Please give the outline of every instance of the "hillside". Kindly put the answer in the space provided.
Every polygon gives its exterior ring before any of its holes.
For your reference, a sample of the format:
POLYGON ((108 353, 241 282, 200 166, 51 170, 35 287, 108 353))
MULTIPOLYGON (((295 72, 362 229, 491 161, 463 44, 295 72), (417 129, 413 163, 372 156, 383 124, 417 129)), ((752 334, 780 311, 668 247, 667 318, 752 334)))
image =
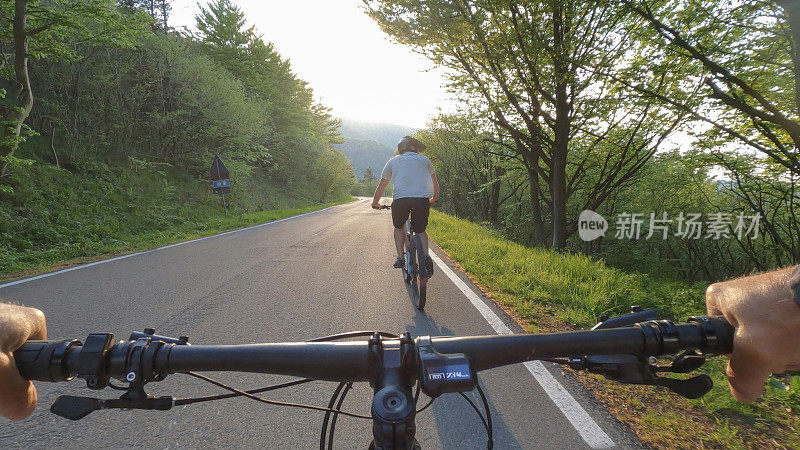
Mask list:
MULTIPOLYGON (((193 36, 154 28, 141 2, 129 2, 129 7, 119 8, 116 1, 93 1, 69 13, 69 20, 47 33, 31 33, 29 47, 36 57, 25 61, 33 77, 9 60, 0 76, 0 92, 0 113, 3 123, 23 122, 22 133, 3 136, 0 145, 0 274, 19 271, 74 258, 155 246, 176 237, 222 230, 278 216, 264 211, 304 209, 347 199, 354 181, 350 166, 341 152, 331 149, 330 128, 337 125, 313 99, 313 92, 272 45, 254 33, 243 12, 231 2, 217 1, 197 18, 198 28, 207 31, 193 36), (219 198, 210 190, 209 168, 214 155, 220 155, 229 169, 231 192, 226 196, 227 220, 219 198), (32 104, 18 104, 20 79, 28 83, 32 104)), ((37 13, 45 17, 63 14, 61 2, 37 2, 37 13)), ((34 30, 42 26, 38 14, 25 25, 34 30)))
POLYGON ((393 124, 363 122, 350 119, 342 118, 339 131, 347 138, 362 140, 373 140, 387 147, 394 149, 402 136, 410 134, 415 130, 411 127, 393 124))
POLYGON ((335 147, 342 149, 346 157, 350 160, 354 172, 357 178, 362 179, 365 171, 370 166, 374 175, 377 177, 387 160, 395 154, 394 149, 373 140, 367 140, 346 138, 345 143, 336 145, 335 147))
POLYGON ((372 168, 373 173, 377 176, 382 169, 386 161, 394 155, 397 142, 404 136, 413 132, 412 128, 399 125, 361 122, 350 119, 341 119, 341 125, 339 130, 345 139, 345 143, 334 146, 343 151, 352 164, 354 172, 357 178, 361 179, 368 166, 372 168))

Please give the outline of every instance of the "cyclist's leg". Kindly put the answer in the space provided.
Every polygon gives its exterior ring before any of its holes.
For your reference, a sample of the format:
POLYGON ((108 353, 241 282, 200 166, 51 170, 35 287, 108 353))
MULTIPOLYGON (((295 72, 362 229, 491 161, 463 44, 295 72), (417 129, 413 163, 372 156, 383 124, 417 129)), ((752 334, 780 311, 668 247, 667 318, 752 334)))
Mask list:
POLYGON ((415 233, 419 236, 426 258, 425 264, 430 274, 432 274, 433 264, 432 260, 429 255, 429 249, 428 236, 425 230, 428 223, 430 207, 429 200, 426 198, 415 198, 411 214, 411 226, 415 233))
POLYGON ((427 272, 429 278, 433 275, 434 268, 434 264, 432 259, 430 256, 429 250, 428 237, 427 232, 423 232, 418 234, 424 250, 424 254, 426 255, 425 265, 427 272))
POLYGON ((394 239, 396 247, 397 257, 402 259, 404 249, 405 233, 402 228, 394 228, 394 239))
POLYGON ((425 254, 428 254, 428 239, 426 231, 429 217, 430 206, 428 198, 414 198, 412 207, 411 208, 411 226, 414 232, 419 235, 422 241, 425 254))
POLYGON ((394 239, 398 258, 393 267, 402 267, 404 258, 404 251, 406 236, 405 229, 405 223, 408 219, 410 212, 410 206, 407 199, 402 198, 400 199, 395 199, 392 204, 392 208, 391 212, 394 229, 394 239))
POLYGON ((417 233, 420 237, 424 251, 424 252, 427 256, 429 254, 428 237, 427 232, 420 232, 422 233, 417 233))

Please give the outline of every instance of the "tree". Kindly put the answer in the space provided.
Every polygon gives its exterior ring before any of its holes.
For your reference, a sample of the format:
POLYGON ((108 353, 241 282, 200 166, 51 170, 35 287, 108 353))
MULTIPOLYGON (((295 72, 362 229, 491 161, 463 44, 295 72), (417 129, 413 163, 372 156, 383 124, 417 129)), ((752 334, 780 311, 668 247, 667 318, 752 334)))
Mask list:
POLYGON ((434 164, 441 187, 440 196, 442 207, 458 216, 490 222, 495 225, 500 225, 499 211, 505 202, 514 197, 526 181, 526 176, 515 163, 513 155, 501 146, 495 143, 498 139, 492 128, 482 129, 481 120, 457 115, 441 115, 430 123, 427 130, 418 132, 418 138, 427 144, 426 153, 434 164))
POLYGON ((2 137, 0 137, 0 178, 4 175, 11 157, 19 144, 22 127, 33 106, 33 95, 28 68, 29 35, 34 33, 26 28, 28 17, 28 0, 16 0, 14 4, 13 33, 13 43, 14 75, 19 86, 14 104, 10 107, 3 108, 2 114, 4 119, 2 126, 2 137))
POLYGON ((172 10, 171 0, 119 0, 118 5, 125 10, 129 12, 134 12, 137 10, 145 11, 153 20, 152 26, 154 30, 159 30, 165 32, 169 30, 168 22, 169 16, 172 10))
POLYGON ((364 172, 362 180, 368 182, 372 182, 376 181, 376 178, 373 173, 372 168, 370 165, 364 172))
MULTIPOLYGON (((755 0, 743 2, 720 2, 706 1, 686 3, 677 0, 651 1, 623 0, 622 7, 634 17, 644 20, 647 26, 639 29, 637 40, 642 43, 642 54, 659 55, 642 61, 642 65, 652 70, 671 71, 673 66, 681 66, 686 77, 697 85, 698 89, 690 94, 679 89, 658 93, 633 82, 624 82, 628 87, 673 109, 684 113, 691 119, 696 140, 695 146, 707 156, 702 162, 722 171, 729 182, 729 193, 736 201, 726 201, 723 206, 732 212, 761 213, 765 238, 758 241, 736 240, 746 254, 741 257, 761 270, 791 262, 800 262, 800 239, 796 211, 799 199, 794 187, 800 172, 800 2, 789 0, 755 0)), ((619 73, 611 72, 609 76, 618 77, 619 73)))
POLYGON ((339 193, 348 192, 355 181, 352 168, 348 159, 343 155, 341 151, 333 149, 328 149, 317 161, 317 169, 318 173, 315 178, 319 187, 319 203, 332 200, 339 193))
POLYGON ((188 41, 176 35, 149 32, 142 35, 135 49, 103 48, 82 48, 75 62, 44 61, 40 66, 33 87, 40 92, 41 100, 31 117, 31 125, 46 130, 46 122, 60 126, 61 151, 65 153, 63 161, 71 170, 82 171, 85 165, 92 167, 97 160, 126 160, 130 157, 168 164, 176 168, 197 173, 205 172, 211 156, 218 152, 233 164, 256 166, 268 163, 271 156, 265 145, 272 132, 266 101, 247 94, 241 83, 188 41))
POLYGON ((10 20, 13 25, 9 28, 3 27, 0 33, 0 43, 12 43, 13 53, 5 56, 0 71, 14 100, 0 106, 0 115, 3 119, 0 129, 0 176, 4 175, 21 140, 21 132, 34 104, 34 98, 29 71, 29 57, 33 56, 39 58, 66 59, 75 58, 74 46, 68 45, 70 41, 99 45, 104 44, 123 46, 133 46, 133 37, 140 31, 143 24, 141 17, 121 14, 113 0, 52 0, 46 1, 24 0, 3 0, 2 5, 3 21, 10 20), (4 63, 10 59, 14 62, 10 70, 4 63))
POLYGON ((648 43, 646 51, 651 54, 665 54, 671 61, 690 66, 692 77, 700 81, 702 92, 689 98, 676 92, 665 95, 653 92, 635 83, 631 87, 676 109, 688 113, 694 120, 712 126, 707 138, 720 138, 740 144, 762 153, 796 175, 800 174, 800 34, 800 3, 793 0, 756 0, 745 2, 693 2, 688 7, 678 0, 670 1, 646 2, 623 0, 624 5, 633 15, 643 18, 650 27, 640 39, 648 43))
MULTIPOLYGON (((451 87, 471 99, 470 109, 480 111, 499 129, 497 144, 516 154, 528 173, 532 213, 538 244, 563 249, 568 236, 577 229, 577 212, 568 215, 571 197, 583 195, 578 205, 596 209, 634 176, 681 121, 683 114, 657 107, 658 103, 623 91, 619 82, 607 77, 599 77, 583 67, 613 67, 625 64, 636 51, 635 44, 627 38, 628 29, 623 20, 625 16, 613 3, 568 1, 551 2, 410 0, 367 0, 368 12, 386 32, 402 43, 411 45, 436 63, 451 69, 451 87)), ((661 73, 639 72, 635 74, 653 90, 659 92, 680 78, 661 73)))
POLYGON ((243 11, 229 0, 213 0, 205 7, 200 6, 200 13, 195 16, 197 28, 200 33, 200 38, 205 42, 215 46, 239 49, 243 48, 251 42, 255 36, 254 27, 245 28, 247 21, 243 11))
POLYGON ((210 56, 242 82, 247 93, 264 101, 268 105, 267 116, 273 131, 263 145, 270 150, 272 156, 269 161, 270 172, 283 182, 289 183, 303 177, 309 167, 314 167, 318 158, 325 158, 332 144, 340 141, 341 137, 338 132, 338 121, 332 118, 329 109, 315 102, 312 90, 293 73, 290 62, 279 55, 272 44, 266 43, 247 22, 243 12, 228 0, 214 0, 195 17, 200 31, 198 45, 210 56))

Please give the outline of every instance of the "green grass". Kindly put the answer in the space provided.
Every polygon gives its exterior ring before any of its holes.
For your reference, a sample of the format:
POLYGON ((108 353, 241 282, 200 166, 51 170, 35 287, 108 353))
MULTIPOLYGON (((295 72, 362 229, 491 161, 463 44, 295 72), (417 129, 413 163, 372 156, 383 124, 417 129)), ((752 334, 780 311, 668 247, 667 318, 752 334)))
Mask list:
POLYGON ((552 306, 560 319, 566 323, 587 326, 594 324, 602 314, 611 315, 628 312, 631 305, 657 308, 664 314, 681 318, 702 312, 704 308, 703 292, 706 286, 671 280, 658 280, 646 275, 626 273, 582 255, 557 253, 546 250, 527 247, 504 238, 499 232, 465 220, 434 211, 431 215, 429 230, 432 236, 457 262, 483 285, 512 297, 516 307, 524 311, 526 305, 537 304, 552 306))
POLYGON ((225 218, 220 198, 209 191, 207 180, 162 165, 144 164, 140 161, 133 161, 128 164, 115 166, 100 165, 86 173, 78 174, 44 164, 16 168, 10 181, 14 194, 0 194, 0 279, 27 275, 70 261, 135 251, 291 216, 351 200, 347 193, 320 204, 314 192, 304 193, 273 183, 267 174, 254 172, 238 181, 229 197, 229 218, 225 218))
POLYGON ((102 257, 144 250, 235 229, 242 228, 314 211, 350 201, 349 199, 341 201, 296 208, 270 210, 248 213, 231 214, 228 218, 216 217, 200 222, 195 222, 161 231, 153 231, 116 238, 109 237, 105 242, 96 242, 86 245, 80 243, 53 248, 27 252, 17 257, 10 263, 5 260, 0 265, 0 280, 5 281, 15 277, 8 274, 26 276, 51 269, 55 265, 60 265, 71 262, 85 262, 87 257, 91 260, 102 257))
MULTIPOLYGON (((627 312, 631 305, 657 308, 663 317, 683 320, 690 315, 705 314, 704 284, 657 278, 646 274, 625 272, 583 255, 559 253, 547 250, 527 247, 508 240, 495 230, 433 210, 428 231, 437 244, 495 299, 511 309, 527 323, 529 330, 542 330, 536 323, 547 321, 547 314, 552 313, 564 327, 572 325, 588 327, 594 324, 603 313, 611 315, 627 312)), ((765 396, 759 402, 744 404, 735 401, 728 391, 724 373, 724 357, 708 362, 702 369, 714 379, 715 387, 707 396, 690 403, 701 409, 714 426, 715 432, 702 437, 706 445, 726 447, 739 442, 757 442, 759 446, 783 446, 800 449, 800 437, 795 430, 800 429, 800 376, 771 380, 765 396)), ((695 426, 691 421, 661 420, 651 416, 645 418, 656 443, 673 435, 691 435, 695 426)))

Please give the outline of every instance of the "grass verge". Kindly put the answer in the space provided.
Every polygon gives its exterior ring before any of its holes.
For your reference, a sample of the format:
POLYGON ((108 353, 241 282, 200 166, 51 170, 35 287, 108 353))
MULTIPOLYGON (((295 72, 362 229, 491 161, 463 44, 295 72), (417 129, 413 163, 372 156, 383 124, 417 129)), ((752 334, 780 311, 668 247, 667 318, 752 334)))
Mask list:
MULTIPOLYGON (((689 315, 704 314, 704 285, 622 272, 583 255, 565 254, 523 246, 508 240, 495 230, 433 210, 428 230, 430 235, 449 257, 462 267, 482 290, 513 316, 528 332, 546 332, 593 325, 600 315, 624 313, 632 305, 657 308, 664 317, 683 319, 689 315)), ((766 395, 759 402, 744 404, 736 402, 728 392, 723 371, 724 360, 718 358, 702 368, 714 379, 715 388, 702 399, 690 401, 664 390, 653 387, 621 385, 593 375, 576 373, 579 380, 593 391, 616 417, 631 428, 647 445, 663 448, 800 448, 800 377, 770 380, 766 395)))
POLYGON ((145 232, 138 234, 111 237, 99 242, 83 243, 27 252, 24 258, 19 258, 13 266, 14 270, 0 271, 0 282, 8 281, 98 260, 158 247, 182 241, 215 234, 226 231, 255 225, 306 213, 349 202, 353 199, 334 202, 296 208, 268 210, 255 212, 231 214, 227 217, 213 217, 202 221, 178 225, 166 230, 145 232))

